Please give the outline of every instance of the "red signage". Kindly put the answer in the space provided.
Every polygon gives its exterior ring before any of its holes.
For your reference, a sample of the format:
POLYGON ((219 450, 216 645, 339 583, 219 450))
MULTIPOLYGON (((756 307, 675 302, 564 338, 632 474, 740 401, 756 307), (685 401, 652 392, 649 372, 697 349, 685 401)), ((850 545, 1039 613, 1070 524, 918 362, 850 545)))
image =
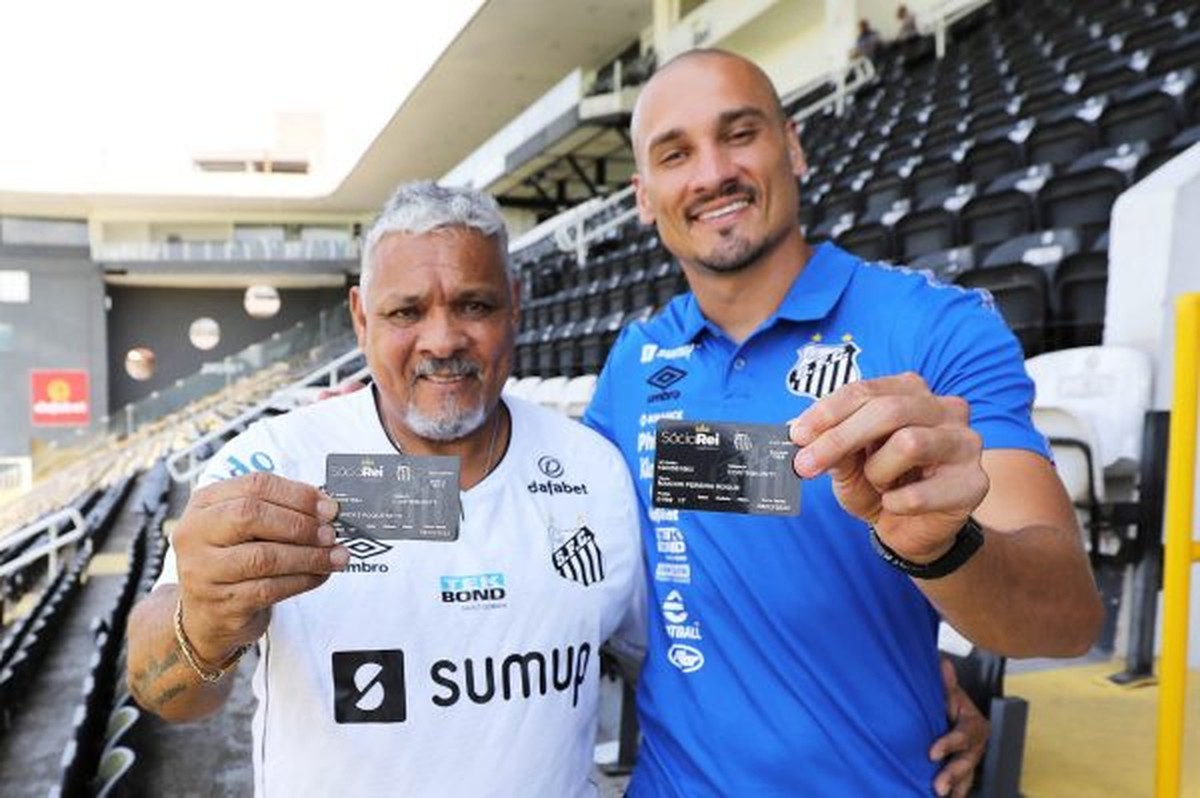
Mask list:
POLYGON ((90 418, 89 382, 87 370, 32 370, 31 374, 32 422, 34 426, 73 426, 88 425, 90 418))

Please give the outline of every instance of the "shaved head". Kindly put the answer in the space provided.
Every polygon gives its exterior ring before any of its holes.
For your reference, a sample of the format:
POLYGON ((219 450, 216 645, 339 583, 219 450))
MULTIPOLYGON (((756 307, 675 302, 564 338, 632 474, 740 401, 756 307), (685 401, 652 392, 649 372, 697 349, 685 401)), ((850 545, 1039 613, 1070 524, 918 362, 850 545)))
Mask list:
POLYGON ((647 107, 653 107, 662 94, 673 95, 680 79, 686 80, 682 74, 692 67, 722 69, 745 73, 748 80, 759 91, 768 108, 782 125, 787 119, 782 103, 769 77, 757 64, 735 53, 715 48, 701 48, 687 51, 674 57, 656 71, 643 87, 634 106, 630 127, 630 131, 636 163, 641 167, 645 142, 644 119, 647 113, 647 107))

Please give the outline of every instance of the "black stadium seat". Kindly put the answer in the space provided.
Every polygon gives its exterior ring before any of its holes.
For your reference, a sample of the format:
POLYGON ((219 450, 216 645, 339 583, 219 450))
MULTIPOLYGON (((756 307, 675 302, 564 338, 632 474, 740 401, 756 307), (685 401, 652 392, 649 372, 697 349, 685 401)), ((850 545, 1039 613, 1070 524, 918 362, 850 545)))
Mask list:
POLYGON ((1029 163, 1067 164, 1099 146, 1097 119, 1103 111, 1106 101, 1102 95, 1076 104, 1060 108, 1040 118, 1025 143, 1026 157, 1029 163))
POLYGON ((989 185, 984 193, 976 195, 962 209, 959 216, 962 241, 986 248, 1035 229, 1035 212, 1034 197, 1048 178, 1054 173, 1051 165, 1039 165, 1007 174, 998 178, 989 185))
POLYGON ((1190 147, 1200 142, 1200 124, 1183 131, 1173 138, 1165 147, 1159 148, 1150 153, 1138 163, 1135 178, 1139 180, 1152 172, 1160 166, 1190 147))
POLYGON ((1138 84, 1115 96, 1099 119, 1101 141, 1108 145, 1137 141, 1145 141, 1154 144, 1168 140, 1187 124, 1185 102, 1190 100, 1196 83, 1196 72, 1189 68, 1138 84))
POLYGON ((1049 297, 1049 282, 1046 274, 1041 268, 1019 263, 1010 265, 976 269, 963 273, 955 281, 965 287, 986 289, 992 295, 1001 314, 1020 342, 1027 357, 1045 350, 1049 297))
POLYGON ((896 223, 894 229, 896 258, 907 261, 924 254, 953 247, 958 244, 957 217, 959 210, 974 196, 976 189, 973 184, 964 184, 930 197, 920 204, 916 210, 906 215, 896 223))
POLYGON ((1060 347, 1077 347, 1101 344, 1105 311, 1108 274, 1108 235, 1101 236, 1089 250, 1065 257, 1059 265, 1054 278, 1053 294, 1058 336, 1056 341, 1060 347))
POLYGON ((1112 207, 1117 197, 1125 190, 1127 183, 1123 173, 1108 167, 1100 166, 1072 171, 1049 180, 1043 188, 1039 196, 1039 211, 1042 225, 1047 228, 1075 227, 1080 229, 1085 240, 1090 240, 1108 228, 1112 207))
POLYGON ((965 154, 963 161, 963 170, 967 181, 985 185, 999 176, 1015 170, 1025 165, 1022 145, 1012 136, 1025 128, 1020 124, 1009 124, 980 134, 965 154))

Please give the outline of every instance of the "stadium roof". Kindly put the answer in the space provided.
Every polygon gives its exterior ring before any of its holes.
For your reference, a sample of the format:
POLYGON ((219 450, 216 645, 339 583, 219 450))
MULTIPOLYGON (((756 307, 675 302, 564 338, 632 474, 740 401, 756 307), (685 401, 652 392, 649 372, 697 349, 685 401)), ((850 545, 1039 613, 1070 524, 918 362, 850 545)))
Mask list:
POLYGON ((381 4, 360 0, 331 4, 213 0, 188 10, 143 0, 112 0, 73 7, 68 25, 58 4, 27 4, 11 9, 0 37, 0 74, 5 74, 4 126, 0 127, 0 212, 83 215, 99 210, 353 212, 375 209, 398 180, 442 175, 578 65, 595 63, 627 46, 650 21, 651 3, 641 0, 445 0, 436 4, 381 4))

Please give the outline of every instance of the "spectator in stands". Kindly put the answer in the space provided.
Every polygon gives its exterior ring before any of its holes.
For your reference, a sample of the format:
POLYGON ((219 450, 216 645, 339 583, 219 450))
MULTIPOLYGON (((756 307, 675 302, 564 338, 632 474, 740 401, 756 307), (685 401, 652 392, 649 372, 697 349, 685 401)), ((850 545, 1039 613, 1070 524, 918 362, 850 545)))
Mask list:
MULTIPOLYGON (((418 184, 399 189, 364 245, 362 286, 350 294, 355 323, 375 384, 258 424, 228 444, 212 461, 173 535, 174 551, 155 590, 139 604, 129 624, 128 680, 139 704, 171 720, 189 720, 218 710, 230 694, 230 671, 251 642, 262 643, 254 687, 259 704, 254 725, 256 792, 269 783, 273 794, 405 794, 587 795, 598 702, 597 649, 606 638, 629 652, 643 644, 645 619, 636 498, 618 452, 594 433, 522 401, 498 396, 511 364, 518 292, 507 271, 504 229, 493 202, 474 192, 418 184), (337 505, 322 491, 328 454, 395 452, 460 456, 463 518, 457 543, 334 538, 337 505)), ((942 777, 966 786, 986 740, 987 724, 947 674, 953 730, 935 742, 934 751, 956 754, 942 777)))
POLYGON ((899 26, 896 41, 902 43, 914 39, 919 35, 916 17, 903 3, 897 8, 897 18, 899 26))
MULTIPOLYGON (((128 682, 141 705, 171 720, 190 720, 220 709, 230 692, 229 672, 249 644, 262 640, 254 687, 259 707, 254 721, 256 794, 281 795, 589 795, 599 691, 599 646, 607 640, 641 642, 645 608, 637 599, 644 587, 634 493, 618 452, 597 434, 555 412, 500 394, 510 370, 518 317, 518 285, 508 263, 505 226, 494 201, 481 193, 420 183, 400 187, 365 240, 361 286, 350 291, 354 325, 373 376, 373 387, 329 399, 252 426, 213 458, 173 535, 174 559, 129 624, 128 682), (325 483, 330 454, 400 452, 413 456, 452 455, 460 462, 459 488, 432 495, 442 503, 462 501, 457 541, 353 537, 334 542, 338 504, 316 487, 325 483)), ((391 474, 399 463, 376 460, 368 468, 391 474)))
POLYGON ((629 795, 905 795, 925 793, 935 772, 922 742, 945 727, 936 638, 939 614, 978 645, 1013 656, 1081 655, 1096 638, 1103 614, 1070 503, 1030 419, 1032 391, 1019 346, 985 295, 931 282, 920 274, 864 262, 829 243, 810 249, 797 224, 802 147, 770 81, 756 65, 731 53, 698 49, 660 68, 639 96, 631 126, 639 214, 678 260, 691 287, 650 321, 625 328, 609 355, 584 421, 618 445, 638 482, 652 606, 665 608, 652 622, 638 689, 643 742, 629 795), (803 483, 799 516, 754 516, 651 509, 648 441, 661 418, 789 424, 803 483), (671 392, 632 388, 670 378, 671 392))
POLYGON ((882 46, 882 40, 878 32, 874 29, 865 17, 859 20, 859 35, 850 53, 851 57, 864 57, 870 60, 875 60, 882 46))

